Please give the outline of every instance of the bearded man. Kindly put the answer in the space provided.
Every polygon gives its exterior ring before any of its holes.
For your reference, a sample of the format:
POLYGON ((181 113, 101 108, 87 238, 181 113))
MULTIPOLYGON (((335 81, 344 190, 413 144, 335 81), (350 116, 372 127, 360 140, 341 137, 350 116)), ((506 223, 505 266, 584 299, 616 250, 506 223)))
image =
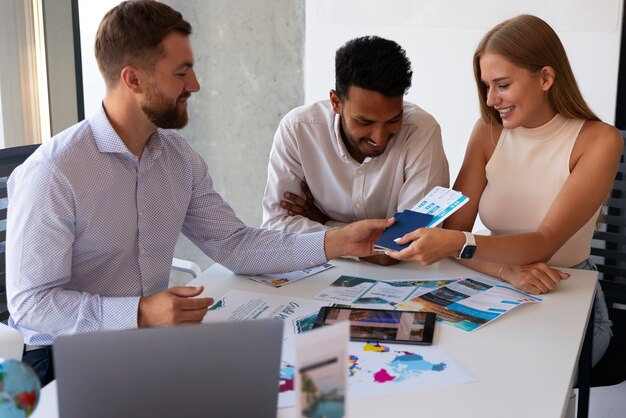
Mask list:
POLYGON ((34 368, 43 384, 53 380, 52 347, 55 337, 61 335, 200 322, 214 299, 200 296, 203 287, 168 287, 169 272, 176 242, 181 231, 212 259, 237 273, 255 274, 291 271, 318 264, 343 255, 370 255, 377 237, 392 221, 383 220, 357 223, 332 231, 299 235, 247 227, 214 189, 206 163, 175 130, 186 125, 188 100, 200 87, 194 71, 194 59, 190 42, 191 26, 175 9, 154 0, 123 1, 104 16, 97 33, 94 52, 106 85, 106 94, 99 110, 91 118, 66 129, 40 148, 11 174, 8 184, 9 201, 6 248, 9 325, 20 331, 26 344, 24 360, 34 368))

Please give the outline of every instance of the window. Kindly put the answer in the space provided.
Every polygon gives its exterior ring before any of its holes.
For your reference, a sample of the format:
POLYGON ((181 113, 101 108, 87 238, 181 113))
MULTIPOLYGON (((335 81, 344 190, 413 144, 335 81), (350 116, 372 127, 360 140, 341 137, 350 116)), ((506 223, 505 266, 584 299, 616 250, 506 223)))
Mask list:
POLYGON ((3 52, 3 58, 0 62, 0 128, 0 146, 7 147, 40 142, 50 137, 50 123, 48 105, 48 98, 43 27, 42 1, 5 0, 0 3, 0 48, 3 52))
POLYGON ((0 64, 0 146, 7 147, 43 142, 83 118, 82 83, 76 81, 81 81, 78 27, 78 0, 2 0, 0 4, 0 49, 3 53, 3 59, 0 64))

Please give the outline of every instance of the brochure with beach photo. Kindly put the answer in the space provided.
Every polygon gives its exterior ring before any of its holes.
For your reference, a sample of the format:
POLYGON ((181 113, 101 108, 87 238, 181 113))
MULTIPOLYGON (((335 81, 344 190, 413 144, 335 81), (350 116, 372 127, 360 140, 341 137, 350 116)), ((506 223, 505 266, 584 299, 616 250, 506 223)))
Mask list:
POLYGON ((479 276, 464 278, 418 279, 410 281, 384 281, 352 276, 342 276, 329 286, 317 294, 315 298, 339 304, 379 309, 392 309, 414 311, 436 312, 438 321, 456 328, 471 332, 492 321, 514 308, 523 304, 541 302, 542 298, 526 293, 506 283, 497 280, 479 276))
POLYGON ((397 309, 435 312, 439 321, 465 331, 471 332, 491 322, 512 309, 523 304, 541 302, 542 298, 526 293, 500 281, 478 276, 473 276, 447 285, 427 293, 409 299, 397 305, 397 309))

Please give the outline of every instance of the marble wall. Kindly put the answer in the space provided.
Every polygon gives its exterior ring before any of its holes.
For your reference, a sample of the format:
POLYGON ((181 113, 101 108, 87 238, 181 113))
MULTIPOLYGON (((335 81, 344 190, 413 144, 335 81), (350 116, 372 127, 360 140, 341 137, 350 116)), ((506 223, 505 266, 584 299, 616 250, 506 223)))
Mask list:
MULTIPOLYGON (((165 2, 180 11, 193 27, 194 33, 191 39, 195 55, 195 69, 202 90, 192 96, 189 108, 190 124, 181 132, 206 160, 216 189, 229 202, 241 219, 249 225, 259 226, 262 218, 261 202, 266 179, 267 162, 275 130, 281 117, 294 107, 303 104, 304 96, 303 78, 304 0, 166 0, 165 2)), ((206 269, 213 262, 182 235, 175 253, 176 257, 192 260, 206 269)))

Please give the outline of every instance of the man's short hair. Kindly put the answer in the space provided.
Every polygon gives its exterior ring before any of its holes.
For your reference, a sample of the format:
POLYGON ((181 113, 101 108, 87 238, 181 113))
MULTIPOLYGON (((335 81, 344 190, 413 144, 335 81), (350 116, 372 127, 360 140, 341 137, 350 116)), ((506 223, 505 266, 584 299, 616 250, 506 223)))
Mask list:
POLYGON ((122 68, 128 65, 132 65, 151 71, 159 58, 163 56, 164 51, 161 43, 173 30, 188 36, 192 31, 191 25, 185 20, 180 13, 167 5, 153 0, 132 0, 122 2, 107 13, 101 22, 96 35, 95 48, 95 55, 99 67, 107 86, 115 85, 119 80, 122 68))
POLYGON ((375 91, 389 98, 403 96, 411 85, 412 71, 410 62, 406 55, 406 51, 395 42, 375 36, 365 36, 350 40, 337 50, 335 58, 336 72, 336 79, 335 90, 341 100, 345 99, 351 86, 359 87, 368 90, 375 91))

